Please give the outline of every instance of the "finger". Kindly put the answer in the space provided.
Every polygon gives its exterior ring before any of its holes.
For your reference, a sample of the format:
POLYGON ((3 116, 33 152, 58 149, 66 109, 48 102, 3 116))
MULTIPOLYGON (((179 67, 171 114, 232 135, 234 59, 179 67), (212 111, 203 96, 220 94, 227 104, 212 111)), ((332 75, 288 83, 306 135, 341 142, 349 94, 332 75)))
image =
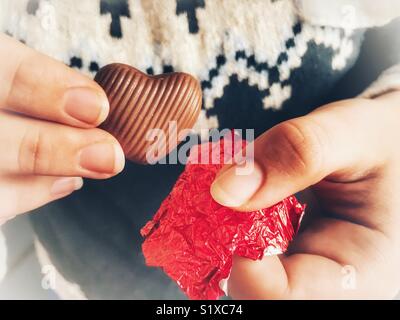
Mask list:
POLYGON ((385 112, 373 101, 366 100, 361 103, 357 102, 340 103, 322 108, 306 116, 284 122, 271 129, 255 140, 254 145, 254 161, 252 169, 244 175, 237 170, 240 166, 233 166, 217 177, 211 188, 211 192, 215 200, 223 205, 246 211, 259 209, 270 206, 280 201, 284 198, 318 182, 328 176, 333 179, 348 181, 361 178, 366 172, 377 167, 385 161, 390 141, 382 132, 388 132, 375 122, 378 117, 385 117, 385 112))
POLYGON ((91 127, 99 125, 107 117, 109 110, 108 100, 104 92, 95 82, 63 64, 32 49, 7 36, 0 34, 0 61, 7 61, 0 70, 0 78, 2 82, 0 89, 0 107, 37 118, 44 119, 79 127, 91 127))
POLYGON ((0 215, 0 220, 6 221, 18 214, 24 213, 35 209, 55 200, 68 196, 73 192, 80 189, 84 183, 81 177, 67 177, 31 176, 1 176, 0 195, 0 200, 1 204, 0 215))
POLYGON ((254 261, 242 258, 235 259, 228 283, 229 294, 235 298, 244 299, 351 299, 392 298, 398 291, 398 279, 393 279, 391 275, 395 274, 398 267, 397 257, 388 250, 389 256, 384 254, 380 248, 391 248, 392 245, 384 235, 359 225, 344 221, 332 219, 319 219, 314 226, 298 236, 290 249, 289 256, 273 257, 266 257, 260 261, 254 261))
POLYGON ((296 255, 288 258, 283 257, 281 263, 278 257, 266 257, 260 261, 254 261, 243 258, 235 259, 234 265, 228 283, 228 292, 230 296, 236 299, 252 299, 256 300, 267 299, 326 299, 328 295, 332 294, 332 297, 345 297, 339 294, 341 282, 341 266, 333 261, 319 256, 307 255, 296 255))
POLYGON ((11 219, 15 217, 11 217, 9 218, 0 218, 0 227, 11 219))
POLYGON ((288 284, 288 279, 284 268, 278 256, 274 256, 266 257, 262 260, 255 261, 245 258, 234 256, 233 265, 230 276, 228 280, 228 295, 236 299, 279 299, 287 296, 288 284))
POLYGON ((68 176, 79 176, 99 179, 108 178, 118 173, 123 169, 125 161, 123 152, 121 147, 115 138, 107 132, 96 128, 90 129, 75 128, 50 122, 23 117, 5 112, 0 112, 0 152, 2 160, 0 164, 0 172, 6 172, 10 174, 68 176))

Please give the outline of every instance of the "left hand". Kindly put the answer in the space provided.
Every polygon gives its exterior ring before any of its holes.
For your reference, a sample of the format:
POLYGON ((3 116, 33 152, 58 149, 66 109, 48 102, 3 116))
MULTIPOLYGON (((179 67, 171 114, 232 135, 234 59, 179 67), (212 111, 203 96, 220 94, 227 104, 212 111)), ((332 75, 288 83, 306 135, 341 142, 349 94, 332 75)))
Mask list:
POLYGON ((83 182, 82 177, 101 179, 109 178, 122 171, 125 161, 123 151, 117 140, 109 133, 96 127, 105 120, 109 112, 109 102, 103 89, 91 79, 68 67, 64 64, 30 48, 10 37, 0 34, 0 77, 1 81, 0 92, 0 226, 17 215, 28 212, 46 204, 65 197, 82 187, 83 182))
POLYGON ((217 202, 241 211, 250 211, 271 206, 286 197, 310 187, 314 193, 322 211, 313 217, 307 210, 305 215, 310 217, 310 224, 303 224, 303 229, 294 240, 287 253, 279 256, 268 256, 259 262, 235 256, 232 272, 228 284, 228 291, 233 298, 248 299, 333 299, 394 298, 400 287, 400 178, 400 92, 392 92, 375 99, 356 99, 337 102, 318 109, 308 115, 282 123, 264 133, 254 143, 255 167, 250 175, 235 175, 235 168, 225 167, 211 187, 211 193, 217 202), (347 277, 352 277, 350 286, 345 283, 347 277))

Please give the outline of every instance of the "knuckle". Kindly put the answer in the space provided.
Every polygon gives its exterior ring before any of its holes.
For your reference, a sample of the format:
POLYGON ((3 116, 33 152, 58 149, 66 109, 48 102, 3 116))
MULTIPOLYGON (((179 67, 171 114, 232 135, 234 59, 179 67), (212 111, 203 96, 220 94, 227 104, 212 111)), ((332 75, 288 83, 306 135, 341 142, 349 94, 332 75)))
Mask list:
POLYGON ((20 101, 27 98, 27 96, 31 96, 28 92, 23 95, 17 93, 20 90, 22 85, 25 92, 32 89, 28 86, 24 85, 23 75, 22 77, 23 70, 26 65, 27 56, 22 58, 18 59, 11 74, 10 81, 9 80, 10 85, 7 91, 5 101, 7 106, 10 106, 11 109, 19 109, 15 107, 24 104, 20 101))
POLYGON ((312 174, 318 172, 323 165, 324 159, 324 149, 322 128, 314 122, 304 119, 300 120, 290 120, 276 126, 273 135, 273 144, 276 146, 275 155, 278 159, 276 159, 283 167, 287 171, 299 173, 305 173, 312 174))
POLYGON ((39 127, 35 127, 26 131, 21 142, 19 149, 18 159, 19 169, 20 173, 25 174, 41 174, 45 172, 49 165, 49 162, 45 155, 46 151, 45 152, 46 147, 44 137, 42 131, 39 127))

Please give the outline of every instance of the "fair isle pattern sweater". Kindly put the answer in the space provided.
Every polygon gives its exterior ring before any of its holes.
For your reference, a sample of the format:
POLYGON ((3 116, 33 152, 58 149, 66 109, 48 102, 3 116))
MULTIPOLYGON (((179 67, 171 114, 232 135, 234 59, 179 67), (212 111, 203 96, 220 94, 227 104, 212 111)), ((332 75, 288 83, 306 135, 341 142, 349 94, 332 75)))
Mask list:
MULTIPOLYGON (((335 84, 351 67, 357 58, 364 28, 386 24, 399 13, 399 1, 381 0, 379 9, 372 0, 341 0, 331 1, 307 0, 19 0, 2 0, 0 4, 0 30, 92 77, 102 65, 113 62, 127 63, 151 74, 173 71, 190 72, 200 80, 203 91, 203 105, 201 114, 196 124, 196 130, 216 128, 254 128, 258 134, 285 119, 306 113, 319 105, 335 84)), ((140 253, 139 229, 155 210, 175 180, 179 170, 161 167, 145 168, 128 165, 124 175, 111 182, 88 182, 79 197, 71 197, 40 210, 40 214, 32 216, 39 241, 38 246, 42 263, 55 265, 60 272, 58 281, 63 297, 116 298, 168 298, 180 296, 175 286, 158 271, 145 269, 140 253)), ((363 96, 372 97, 400 86, 399 67, 393 67, 365 92, 363 96)))
MULTIPOLYGON (((306 104, 328 92, 335 80, 351 66, 358 52, 360 33, 358 27, 386 22, 390 17, 386 11, 373 20, 369 17, 372 8, 360 6, 360 1, 339 0, 333 5, 311 0, 302 1, 280 0, 254 0, 250 1, 234 0, 210 1, 200 0, 102 0, 98 1, 21 0, 2 2, 0 9, 0 29, 31 46, 92 76, 103 65, 116 61, 132 65, 151 74, 173 71, 185 71, 197 76, 202 85, 204 96, 203 108, 195 129, 228 128, 258 128, 264 130, 282 119, 274 119, 274 110, 282 110, 290 114, 301 114, 310 109, 293 110, 293 102, 306 104), (298 85, 308 83, 308 91, 298 85), (233 97, 237 91, 247 93, 233 97)), ((394 14, 396 10, 392 9, 389 14, 394 14)))
POLYGON ((322 26, 324 14, 315 14, 313 1, 267 0, 244 1, 240 0, 207 1, 203 0, 102 0, 98 1, 20 0, 2 2, 0 13, 0 29, 31 46, 92 76, 103 65, 116 61, 132 65, 151 74, 176 70, 192 73, 201 81, 204 94, 203 109, 196 125, 196 129, 227 128, 256 128, 260 132, 283 119, 274 110, 281 110, 290 114, 302 114, 314 106, 311 101, 328 92, 335 80, 351 66, 358 52, 360 31, 350 24, 373 23, 361 17, 355 23, 350 9, 343 4, 336 9, 339 21, 343 20, 344 28, 335 25, 330 19, 334 10, 327 7, 329 14, 325 19, 328 26, 322 26), (293 103, 306 105, 302 110, 293 103), (320 19, 317 24, 313 24, 314 16, 320 19), (302 86, 308 82, 307 90, 302 86), (243 92, 236 97, 235 92, 243 92))

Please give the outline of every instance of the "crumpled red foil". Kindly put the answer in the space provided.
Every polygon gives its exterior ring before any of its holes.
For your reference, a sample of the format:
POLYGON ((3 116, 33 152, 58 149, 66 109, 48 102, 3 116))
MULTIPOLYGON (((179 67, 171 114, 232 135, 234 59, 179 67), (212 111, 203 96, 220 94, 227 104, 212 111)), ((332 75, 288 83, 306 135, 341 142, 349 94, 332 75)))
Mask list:
MULTIPOLYGON (((252 212, 239 212, 223 206, 214 201, 210 193, 210 187, 223 163, 222 159, 227 155, 222 138, 218 143, 206 143, 192 148, 186 168, 177 181, 170 194, 163 202, 152 220, 142 228, 141 233, 145 240, 142 247, 147 266, 161 267, 168 276, 174 280, 190 299, 217 299, 225 293, 220 287, 221 281, 228 278, 231 271, 233 254, 255 260, 261 259, 266 255, 280 254, 286 251, 290 242, 298 230, 306 206, 299 203, 295 197, 291 196, 271 207, 252 212), (193 160, 200 159, 200 154, 209 153, 210 159, 216 156, 212 152, 216 147, 220 147, 219 153, 220 161, 215 164, 198 164, 193 160)), ((239 145, 241 149, 247 143, 243 142, 239 145)), ((232 152, 237 151, 232 146, 232 152)))

